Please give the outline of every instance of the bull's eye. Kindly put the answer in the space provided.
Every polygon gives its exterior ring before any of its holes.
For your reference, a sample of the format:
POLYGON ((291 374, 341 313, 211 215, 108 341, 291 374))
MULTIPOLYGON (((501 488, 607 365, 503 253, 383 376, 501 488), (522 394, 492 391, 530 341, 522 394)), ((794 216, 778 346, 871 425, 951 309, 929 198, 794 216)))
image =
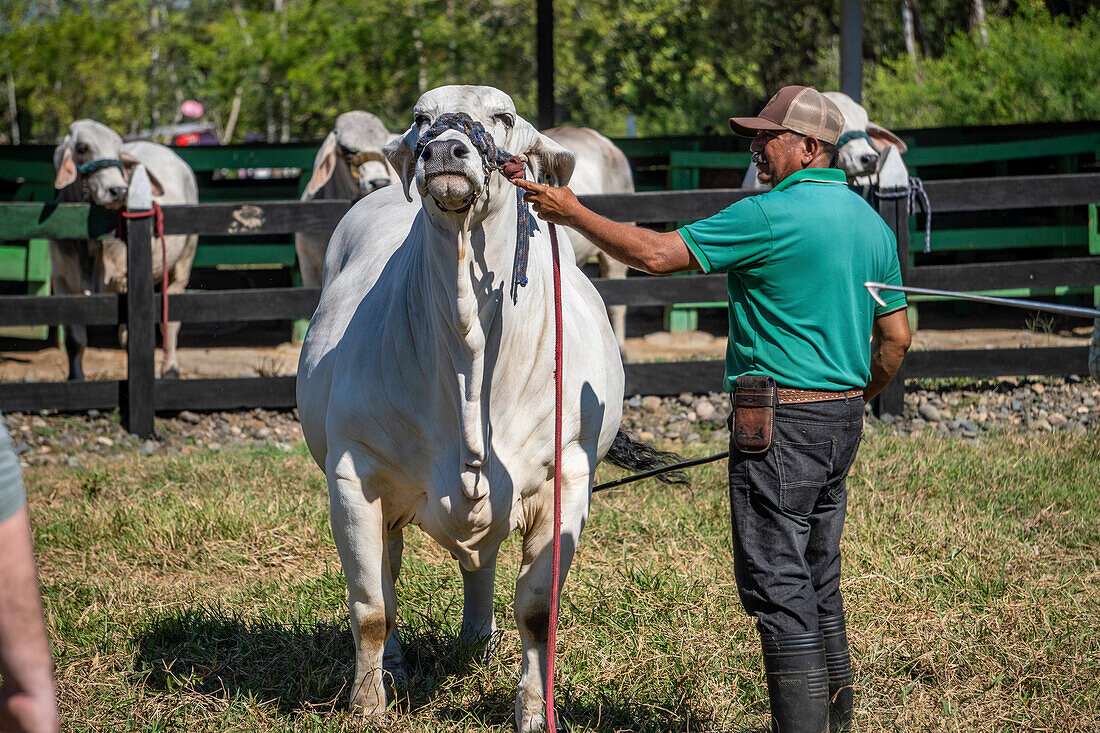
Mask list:
POLYGON ((501 113, 493 116, 497 120, 500 122, 507 128, 511 129, 514 124, 514 118, 511 114, 507 113, 501 113))
POLYGON ((422 114, 417 114, 414 118, 414 123, 418 126, 422 126, 430 122, 429 116, 422 114))
POLYGON ((89 152, 89 146, 84 143, 78 143, 75 147, 76 154, 83 155, 89 152))

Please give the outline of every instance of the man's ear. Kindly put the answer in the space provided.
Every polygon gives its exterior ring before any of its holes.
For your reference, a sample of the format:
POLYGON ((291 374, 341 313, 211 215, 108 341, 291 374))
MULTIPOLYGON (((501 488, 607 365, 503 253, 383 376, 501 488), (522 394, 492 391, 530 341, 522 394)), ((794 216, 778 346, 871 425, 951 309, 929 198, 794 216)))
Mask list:
POLYGON ((533 176, 537 182, 559 187, 567 186, 575 168, 576 158, 575 154, 552 139, 538 132, 527 121, 517 118, 516 125, 519 136, 513 136, 527 141, 522 150, 532 171, 533 176))
POLYGON ((58 190, 65 188, 75 182, 77 178, 77 172, 73 156, 73 145, 71 135, 67 135, 61 143, 54 150, 54 161, 56 172, 54 188, 58 190))
MULTIPOLYGON (((129 183, 134 168, 142 162, 126 152, 120 152, 119 159, 123 166, 123 174, 125 179, 129 183)), ((148 164, 144 164, 152 186, 152 193, 154 197, 159 197, 164 195, 164 191, 163 187, 154 171, 150 168, 148 164)))
POLYGON ((383 147, 382 152, 390 166, 396 171, 400 179, 403 191, 407 200, 412 201, 410 190, 411 183, 415 177, 415 153, 419 137, 419 127, 414 123, 403 135, 392 140, 383 147))
POLYGON ((335 131, 331 131, 327 136, 315 157, 312 175, 303 194, 311 200, 321 188, 326 185, 333 175, 337 161, 337 140, 335 131))

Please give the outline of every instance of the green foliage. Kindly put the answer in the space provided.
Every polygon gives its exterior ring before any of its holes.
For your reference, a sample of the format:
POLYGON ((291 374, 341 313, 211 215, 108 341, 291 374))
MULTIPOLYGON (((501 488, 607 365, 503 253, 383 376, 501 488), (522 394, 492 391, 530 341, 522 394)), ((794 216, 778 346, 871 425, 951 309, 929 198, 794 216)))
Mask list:
MULTIPOLYGON (((394 132, 407 127, 410 107, 423 91, 447 83, 491 84, 511 93, 521 114, 533 120, 536 112, 536 3, 529 0, 201 0, 0 0, 0 83, 13 85, 22 142, 54 142, 74 119, 92 116, 128 136, 181 121, 179 106, 184 99, 198 99, 224 142, 239 142, 248 134, 273 142, 321 138, 340 112, 361 107, 379 115, 394 132)), ((836 89, 839 63, 838 4, 720 0, 555 0, 556 98, 560 123, 593 126, 612 136, 625 134, 628 115, 635 115, 640 135, 723 133, 730 114, 754 112, 780 86, 796 82, 836 89)), ((866 95, 876 120, 899 126, 1098 118, 1096 51, 1100 14, 1076 0, 1031 0, 1019 10, 1014 0, 988 5, 988 47, 967 30, 974 0, 923 0, 920 4, 922 36, 928 57, 915 62, 907 56, 897 0, 864 0, 864 53, 869 71, 866 95)), ((7 141, 13 111, 3 94, 0 142, 7 141)))
POLYGON ((922 127, 1095 119, 1100 118, 1100 50, 1100 11, 1095 8, 1074 25, 1040 7, 1024 9, 1016 16, 989 20, 987 46, 974 34, 959 33, 953 36, 943 57, 916 61, 903 56, 876 67, 867 77, 865 94, 871 117, 888 126, 922 127))

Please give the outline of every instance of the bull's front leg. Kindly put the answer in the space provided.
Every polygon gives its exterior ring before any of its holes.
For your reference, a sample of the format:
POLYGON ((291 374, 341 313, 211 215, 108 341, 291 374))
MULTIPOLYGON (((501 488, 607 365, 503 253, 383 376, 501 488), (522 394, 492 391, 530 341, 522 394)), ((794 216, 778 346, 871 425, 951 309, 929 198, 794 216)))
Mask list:
MULTIPOLYGON (((162 338, 162 344, 165 355, 165 365, 162 374, 162 378, 179 378, 180 372, 177 350, 178 338, 181 325, 181 321, 170 321, 161 324, 162 338)), ((174 294, 184 293, 186 281, 172 281, 168 287, 168 294, 174 294)))
MULTIPOLYGON (((553 486, 552 479, 544 485, 529 506, 527 530, 523 539, 523 558, 515 594, 515 616, 522 647, 521 673, 516 700, 516 725, 521 733, 545 729, 545 686, 547 659, 552 559, 553 486)), ((563 495, 559 589, 564 585, 588 512, 588 503, 591 475, 586 472, 583 476, 563 477, 563 495)))
POLYGON ((350 711, 367 716, 381 715, 386 711, 387 705, 383 674, 383 653, 387 640, 394 630, 396 618, 396 600, 381 500, 369 485, 364 493, 364 481, 355 472, 354 460, 346 453, 334 459, 338 452, 330 450, 326 473, 329 481, 331 528, 348 586, 348 604, 356 657, 356 668, 350 701, 350 711))

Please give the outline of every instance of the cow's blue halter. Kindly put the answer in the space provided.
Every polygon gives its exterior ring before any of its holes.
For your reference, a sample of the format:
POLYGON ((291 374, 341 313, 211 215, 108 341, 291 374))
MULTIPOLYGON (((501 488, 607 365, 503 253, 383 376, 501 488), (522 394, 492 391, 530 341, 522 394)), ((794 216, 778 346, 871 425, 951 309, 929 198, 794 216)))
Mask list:
POLYGON ((103 168, 110 167, 117 167, 120 171, 124 170, 123 165, 119 159, 97 159, 76 166, 76 170, 83 175, 87 175, 95 172, 103 168))
POLYGON ((838 150, 848 143, 856 139, 865 139, 873 148, 874 146, 869 135, 865 131, 859 130, 852 130, 841 135, 836 144, 838 150))
MULTIPOLYGON (((500 170, 507 162, 518 162, 518 158, 500 149, 491 135, 478 121, 474 120, 464 112, 441 114, 418 140, 415 153, 415 159, 419 159, 426 145, 448 130, 456 130, 467 136, 481 155, 487 188, 490 175, 495 170, 500 170)), ((526 287, 528 280, 526 275, 531 229, 523 225, 527 217, 527 213, 522 189, 517 187, 517 236, 511 290, 511 295, 514 303, 517 297, 517 287, 526 287)))

